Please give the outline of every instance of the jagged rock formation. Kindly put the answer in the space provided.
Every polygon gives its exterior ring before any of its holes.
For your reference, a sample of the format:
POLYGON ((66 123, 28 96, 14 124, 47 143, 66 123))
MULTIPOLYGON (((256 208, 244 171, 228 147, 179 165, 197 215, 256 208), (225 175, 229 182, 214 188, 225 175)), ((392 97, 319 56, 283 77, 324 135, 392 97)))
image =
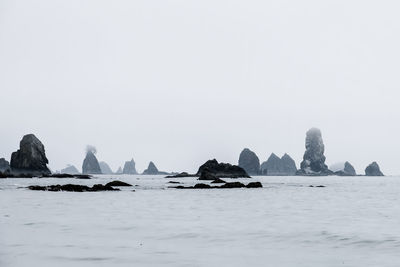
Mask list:
POLYGON ((230 163, 220 163, 215 159, 208 161, 200 167, 197 173, 197 176, 201 176, 203 172, 207 172, 212 174, 218 178, 250 178, 250 177, 244 169, 238 166, 229 164, 230 163))
POLYGON ((16 174, 21 173, 26 173, 38 175, 49 174, 51 173, 47 166, 49 160, 46 158, 44 145, 41 142, 34 134, 29 134, 24 136, 20 143, 20 149, 17 151, 12 153, 10 166, 12 172, 16 174))
POLYGON ((142 173, 145 175, 155 175, 159 174, 159 171, 153 162, 151 161, 148 166, 148 168, 142 173))
POLYGON ((355 176, 357 175, 355 170, 353 166, 347 161, 344 163, 339 163, 332 165, 329 169, 334 172, 335 175, 344 176, 355 176))
POLYGON ((377 162, 374 162, 367 166, 367 168, 365 170, 365 175, 368 176, 384 176, 384 175, 381 171, 379 165, 378 166, 377 162))
POLYGON ((311 128, 306 134, 306 140, 305 144, 306 150, 301 163, 300 170, 296 173, 299 175, 329 175, 334 174, 330 171, 325 163, 324 149, 325 149, 322 137, 321 131, 316 128, 311 128))
POLYGON ((100 166, 98 161, 93 151, 89 150, 87 153, 85 158, 83 162, 82 169, 82 173, 85 174, 102 174, 100 166))
POLYGON ((135 162, 133 159, 130 161, 125 162, 123 170, 123 174, 137 174, 136 168, 135 166, 135 162))
POLYGON ((295 162, 289 155, 285 153, 280 159, 276 154, 272 153, 266 162, 262 163, 261 168, 261 172, 263 175, 276 176, 290 176, 295 175, 297 170, 295 162))
POLYGON ((255 153, 246 147, 240 154, 238 163, 239 167, 243 168, 249 175, 259 175, 260 173, 260 163, 259 159, 255 153))
POLYGON ((0 158, 0 172, 3 173, 10 172, 10 165, 8 161, 3 158, 0 158))
POLYGON ((120 167, 119 167, 116 173, 117 174, 122 174, 123 172, 122 168, 120 167))
POLYGON ((79 174, 79 172, 77 168, 75 166, 71 165, 67 165, 67 167, 61 170, 60 173, 63 174, 68 174, 72 175, 79 174))
POLYGON ((107 163, 103 161, 99 162, 99 163, 102 174, 113 174, 113 172, 107 163))

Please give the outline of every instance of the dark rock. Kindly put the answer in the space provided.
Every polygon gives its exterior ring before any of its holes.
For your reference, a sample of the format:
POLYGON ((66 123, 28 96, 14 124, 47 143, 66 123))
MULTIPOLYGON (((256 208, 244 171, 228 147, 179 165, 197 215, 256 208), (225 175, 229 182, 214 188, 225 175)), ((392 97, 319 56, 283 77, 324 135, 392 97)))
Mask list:
POLYGON ((220 186, 219 188, 242 188, 246 187, 243 183, 239 182, 229 182, 231 183, 226 183, 220 186))
POLYGON ((142 173, 145 175, 158 175, 159 173, 159 171, 153 162, 151 161, 148 166, 148 168, 142 173))
POLYGON ((308 187, 322 188, 326 187, 322 185, 315 186, 311 185, 308 187))
POLYGON ((214 184, 221 183, 225 183, 227 182, 219 178, 218 178, 210 183, 214 184))
POLYGON ((1 173, 5 173, 10 172, 11 168, 10 170, 10 165, 8 161, 3 158, 0 158, 0 171, 1 173))
POLYGON ((367 168, 365 170, 365 175, 368 176, 384 176, 384 175, 381 171, 379 165, 375 162, 374 162, 367 166, 367 168))
POLYGON ((320 130, 316 128, 312 128, 307 132, 305 145, 306 149, 300 169, 297 173, 299 175, 318 175, 323 176, 328 175, 332 175, 334 172, 330 171, 325 163, 324 149, 325 149, 323 142, 322 135, 320 130))
POLYGON ((46 158, 44 145, 41 142, 34 134, 29 134, 24 136, 20 143, 20 149, 17 151, 12 153, 10 166, 11 170, 14 174, 19 174, 26 173, 38 175, 47 174, 51 173, 47 166, 49 160, 46 158))
POLYGON ((92 187, 90 187, 83 185, 65 184, 67 185, 59 185, 41 186, 35 185, 37 186, 31 186, 27 187, 31 190, 42 191, 59 191, 78 192, 87 192, 108 191, 119 191, 119 189, 115 189, 110 186, 105 185, 97 184, 92 187))
POLYGON ((207 171, 203 171, 200 175, 199 179, 197 180, 216 180, 219 178, 217 177, 213 174, 207 171))
POLYGON ((78 170, 75 166, 71 165, 67 165, 67 167, 61 170, 60 173, 75 175, 75 174, 79 174, 79 172, 78 170))
POLYGON ((207 189, 211 188, 211 186, 207 184, 205 184, 199 183, 201 184, 197 184, 192 188, 197 189, 207 189))
POLYGON ((261 183, 259 182, 253 182, 249 183, 247 186, 246 184, 246 188, 261 188, 263 187, 261 183))
POLYGON ((121 173, 125 174, 129 174, 134 175, 132 174, 137 174, 136 168, 135 166, 135 162, 133 159, 130 161, 125 162, 123 170, 123 172, 121 173))
POLYGON ((167 183, 174 184, 180 184, 180 182, 174 181, 170 181, 167 183))
POLYGON ((88 150, 85 158, 83 162, 82 169, 82 173, 85 174, 102 174, 100 166, 98 161, 94 153, 95 152, 88 150))
POLYGON ((120 181, 116 180, 111 182, 110 182, 105 185, 107 186, 111 186, 120 187, 131 186, 133 185, 120 181))
POLYGON ((248 175, 244 169, 238 166, 229 164, 230 163, 220 163, 215 159, 208 161, 200 167, 197 173, 198 177, 199 175, 200 177, 203 172, 208 172, 215 175, 216 177, 223 178, 250 178, 250 176, 248 175))
POLYGON ((295 162, 288 154, 283 154, 285 155, 280 158, 276 155, 273 152, 265 163, 264 161, 261 166, 261 172, 263 175, 276 176, 290 176, 295 175, 297 170, 295 162))
POLYGON ((113 172, 107 163, 103 161, 99 162, 99 164, 102 174, 113 174, 113 172))
POLYGON ((354 168, 350 163, 346 161, 345 163, 341 163, 335 164, 330 167, 330 170, 334 172, 335 175, 342 176, 356 176, 356 172, 354 168))
POLYGON ((91 176, 89 175, 81 174, 77 174, 79 175, 74 175, 75 179, 91 179, 91 176))
POLYGON ((242 168, 250 175, 259 175, 260 173, 260 163, 259 159, 255 153, 247 148, 245 148, 240 154, 238 164, 238 166, 242 168))

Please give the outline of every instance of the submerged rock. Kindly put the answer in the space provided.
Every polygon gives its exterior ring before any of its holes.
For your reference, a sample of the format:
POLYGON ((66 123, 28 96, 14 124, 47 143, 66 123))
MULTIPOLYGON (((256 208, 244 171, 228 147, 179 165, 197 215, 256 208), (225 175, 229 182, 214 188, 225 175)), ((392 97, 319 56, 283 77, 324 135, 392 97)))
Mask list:
POLYGON ((169 188, 184 189, 221 189, 240 188, 258 188, 262 187, 262 184, 259 182, 253 182, 248 184, 247 186, 240 182, 228 182, 230 183, 224 182, 224 184, 220 186, 213 186, 206 184, 201 183, 193 186, 186 186, 188 187, 182 186, 171 187, 169 188))
POLYGON ((113 174, 113 172, 110 167, 106 162, 102 161, 100 162, 99 163, 99 164, 102 174, 113 174))
POLYGON ((324 176, 333 174, 333 172, 329 170, 325 162, 324 149, 325 149, 322 137, 321 131, 316 128, 311 128, 306 134, 306 140, 305 144, 306 150, 301 163, 300 169, 297 174, 300 175, 320 175, 324 176))
POLYGON ((10 166, 13 173, 18 174, 25 173, 34 174, 38 174, 42 175, 51 173, 47 166, 49 160, 46 158, 44 145, 41 142, 34 134, 29 134, 24 136, 20 143, 20 149, 17 151, 12 153, 10 166))
POLYGON ((203 172, 207 172, 210 173, 219 178, 250 178, 250 177, 244 169, 238 166, 229 164, 230 163, 220 163, 215 159, 208 161, 200 167, 197 173, 198 177, 199 175, 200 177, 203 172))
POLYGON ((290 176, 295 175, 297 170, 295 162, 288 154, 284 154, 280 159, 276 154, 272 153, 266 162, 263 162, 261 166, 261 172, 263 175, 274 176, 290 176))
POLYGON ((242 168, 250 175, 256 175, 260 174, 260 163, 259 159, 255 153, 246 147, 240 154, 238 164, 238 166, 242 168))
POLYGON ((87 153, 85 158, 83 162, 82 169, 82 173, 85 174, 102 174, 100 166, 98 161, 94 153, 94 152, 89 150, 87 153))
POLYGON ((353 166, 347 161, 344 163, 339 163, 332 165, 329 169, 334 172, 335 175, 344 176, 355 176, 357 175, 355 170, 353 166))
POLYGON ((136 168, 135 166, 135 162, 133 159, 130 161, 125 162, 123 170, 123 174, 137 174, 136 168))
POLYGON ((246 187, 247 188, 261 188, 263 187, 261 183, 259 182, 253 182, 249 183, 246 187))
POLYGON ((377 162, 374 162, 367 166, 367 168, 365 170, 365 175, 368 176, 384 176, 384 175, 381 171, 379 165, 378 166, 377 162))
POLYGON ((79 174, 79 172, 77 168, 75 166, 71 165, 67 165, 67 167, 61 170, 60 173, 65 174, 70 174, 72 175, 79 174))
POLYGON ((3 158, 0 158, 0 172, 3 173, 10 172, 10 165, 8 161, 3 158))

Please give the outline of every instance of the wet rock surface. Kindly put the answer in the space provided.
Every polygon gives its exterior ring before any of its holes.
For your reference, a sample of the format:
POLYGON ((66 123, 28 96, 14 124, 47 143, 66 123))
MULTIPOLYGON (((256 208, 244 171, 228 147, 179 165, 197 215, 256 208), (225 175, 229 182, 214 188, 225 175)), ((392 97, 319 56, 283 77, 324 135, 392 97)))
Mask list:
POLYGON ((38 191, 51 191, 55 192, 57 191, 78 192, 89 192, 110 191, 119 191, 119 189, 116 189, 110 186, 99 184, 94 185, 91 187, 83 185, 67 184, 65 185, 59 185, 39 186, 37 185, 29 186, 28 189, 38 191))
POLYGON ((172 187, 170 188, 181 189, 223 189, 242 188, 261 188, 263 187, 261 183, 259 182, 252 182, 247 185, 244 184, 240 182, 223 182, 225 183, 220 186, 212 186, 208 184, 200 183, 193 186, 189 186, 185 187, 186 186, 180 186, 172 187))
POLYGON ((105 185, 108 186, 123 187, 128 187, 133 185, 117 180, 114 181, 110 182, 105 185))

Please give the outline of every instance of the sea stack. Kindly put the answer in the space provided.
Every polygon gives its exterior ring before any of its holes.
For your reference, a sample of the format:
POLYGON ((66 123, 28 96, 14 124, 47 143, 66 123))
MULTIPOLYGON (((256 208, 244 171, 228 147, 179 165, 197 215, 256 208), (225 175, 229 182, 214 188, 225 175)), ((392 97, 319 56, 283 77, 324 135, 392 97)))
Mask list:
POLYGON ((249 175, 259 175, 260 173, 260 163, 259 159, 255 153, 246 147, 240 154, 238 163, 239 167, 243 168, 249 175))
POLYGON ((295 161, 287 154, 285 153, 280 159, 276 154, 272 153, 266 162, 262 163, 261 168, 261 172, 263 175, 274 176, 290 176, 295 175, 297 170, 295 161))
POLYGON ((71 165, 67 165, 67 167, 61 170, 60 173, 63 174, 69 174, 74 175, 79 174, 79 172, 77 168, 75 166, 71 165))
POLYGON ((95 155, 96 151, 97 150, 92 147, 88 147, 86 156, 83 162, 82 169, 82 173, 85 174, 102 174, 100 166, 98 161, 95 155))
POLYGON ((374 162, 367 166, 367 168, 365 170, 365 175, 368 176, 384 176, 384 175, 381 171, 379 165, 378 166, 377 162, 374 162))
POLYGON ((153 162, 151 161, 148 166, 148 168, 142 173, 145 175, 155 175, 159 174, 159 171, 153 162))
POLYGON ((355 176, 357 175, 355 170, 353 166, 347 161, 344 163, 339 163, 332 165, 329 169, 334 172, 335 175, 342 176, 355 176))
POLYGON ((46 158, 44 145, 41 142, 36 136, 32 134, 28 134, 23 137, 20 143, 20 149, 17 151, 12 153, 10 166, 12 173, 17 174, 26 174, 43 175, 47 175, 51 174, 51 173, 47 166, 49 160, 46 158))
POLYGON ((137 174, 136 168, 135 166, 135 162, 133 159, 130 161, 125 162, 123 170, 123 174, 137 174))
POLYGON ((0 158, 0 173, 5 173, 10 172, 10 165, 8 161, 3 158, 0 158))
POLYGON ((324 149, 325 149, 322 137, 321 131, 317 128, 313 128, 306 132, 306 140, 305 145, 306 149, 305 153, 303 157, 303 161, 301 162, 300 169, 297 173, 299 175, 321 176, 330 175, 334 173, 329 170, 325 162, 324 149))
POLYGON ((99 164, 102 174, 113 174, 113 172, 107 163, 103 161, 99 162, 99 164))

